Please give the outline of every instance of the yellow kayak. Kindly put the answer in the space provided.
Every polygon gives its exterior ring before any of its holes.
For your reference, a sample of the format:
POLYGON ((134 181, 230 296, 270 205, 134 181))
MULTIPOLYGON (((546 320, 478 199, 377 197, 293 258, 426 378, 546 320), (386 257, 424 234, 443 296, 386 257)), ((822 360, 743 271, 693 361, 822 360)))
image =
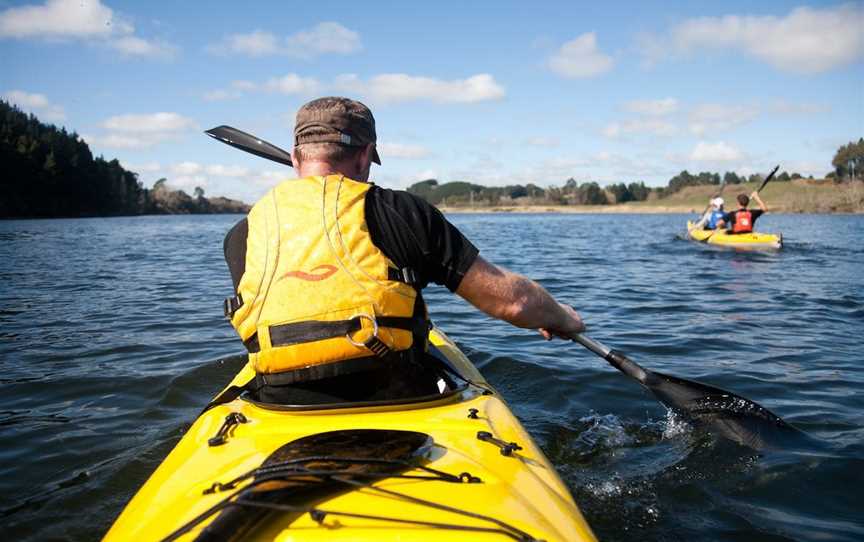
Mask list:
MULTIPOLYGON (((205 411, 130 502, 105 536, 105 541, 187 540, 374 541, 502 541, 506 540, 589 541, 596 539, 558 474, 497 393, 485 381, 473 365, 440 330, 430 331, 430 351, 448 364, 455 378, 439 394, 412 401, 307 407, 258 404, 244 395, 205 411)), ((248 363, 232 381, 233 386, 245 385, 254 375, 248 363)))
POLYGON ((724 230, 706 230, 699 228, 693 228, 693 223, 689 220, 687 224, 688 237, 692 240, 713 245, 725 246, 739 248, 764 249, 778 249, 782 248, 782 234, 758 233, 759 232, 734 234, 728 233, 724 230))

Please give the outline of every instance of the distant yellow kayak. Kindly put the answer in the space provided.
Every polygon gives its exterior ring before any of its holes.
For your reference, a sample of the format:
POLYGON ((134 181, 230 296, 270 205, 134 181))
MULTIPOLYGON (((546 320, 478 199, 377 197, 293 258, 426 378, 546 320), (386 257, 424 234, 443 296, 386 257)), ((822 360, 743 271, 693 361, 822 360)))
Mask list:
MULTIPOLYGON (((310 407, 266 405, 242 396, 203 413, 121 514, 105 537, 105 541, 207 540, 304 541, 483 541, 530 540, 590 542, 596 539, 564 483, 508 407, 451 340, 435 328, 430 334, 431 350, 446 359, 460 383, 441 390, 441 394, 406 402, 310 407)), ((248 364, 233 381, 234 386, 247 381, 255 374, 248 364)))
POLYGON ((688 235, 690 239, 696 241, 714 245, 725 246, 739 248, 762 249, 780 249, 782 246, 782 234, 760 233, 759 232, 734 234, 728 233, 724 230, 706 230, 699 228, 694 228, 692 221, 688 221, 687 225, 688 235))

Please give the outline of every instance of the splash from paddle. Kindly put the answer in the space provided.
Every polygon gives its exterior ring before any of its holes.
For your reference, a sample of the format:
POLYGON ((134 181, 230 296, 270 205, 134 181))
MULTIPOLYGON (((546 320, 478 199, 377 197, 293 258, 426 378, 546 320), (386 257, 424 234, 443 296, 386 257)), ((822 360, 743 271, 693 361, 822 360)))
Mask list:
POLYGON ((642 367, 622 353, 582 334, 578 334, 570 338, 605 360, 624 374, 636 380, 667 407, 688 420, 707 427, 719 436, 756 450, 778 447, 783 440, 794 435, 802 435, 800 431, 757 403, 733 393, 719 388, 650 370, 642 367))

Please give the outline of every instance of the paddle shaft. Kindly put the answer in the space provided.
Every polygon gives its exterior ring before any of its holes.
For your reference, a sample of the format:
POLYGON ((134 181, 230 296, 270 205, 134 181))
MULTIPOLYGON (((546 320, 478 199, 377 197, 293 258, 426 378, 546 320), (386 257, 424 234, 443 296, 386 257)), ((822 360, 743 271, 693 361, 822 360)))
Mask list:
POLYGON ((628 358, 622 353, 610 348, 598 341, 592 339, 583 334, 575 334, 571 339, 605 360, 611 365, 623 373, 638 381, 644 385, 648 377, 649 372, 628 358))

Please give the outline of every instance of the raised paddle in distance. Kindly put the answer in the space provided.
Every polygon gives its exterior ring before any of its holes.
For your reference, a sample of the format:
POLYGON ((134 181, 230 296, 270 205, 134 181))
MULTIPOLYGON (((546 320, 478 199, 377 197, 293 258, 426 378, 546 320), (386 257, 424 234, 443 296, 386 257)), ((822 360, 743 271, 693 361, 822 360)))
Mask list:
POLYGON ((205 131, 206 134, 216 139, 234 147, 258 156, 289 166, 293 166, 291 159, 290 153, 266 141, 260 139, 255 136, 242 131, 227 125, 222 125, 205 131))
POLYGON ((576 334, 571 339, 605 360, 611 365, 626 375, 636 380, 653 394, 665 406, 689 420, 706 426, 720 436, 755 450, 779 446, 782 438, 801 434, 801 432, 759 404, 728 391, 704 384, 653 371, 642 367, 622 353, 589 338, 583 334, 576 334))
POLYGON ((774 176, 779 169, 780 165, 777 165, 762 182, 755 192, 759 193, 763 189, 774 176))

